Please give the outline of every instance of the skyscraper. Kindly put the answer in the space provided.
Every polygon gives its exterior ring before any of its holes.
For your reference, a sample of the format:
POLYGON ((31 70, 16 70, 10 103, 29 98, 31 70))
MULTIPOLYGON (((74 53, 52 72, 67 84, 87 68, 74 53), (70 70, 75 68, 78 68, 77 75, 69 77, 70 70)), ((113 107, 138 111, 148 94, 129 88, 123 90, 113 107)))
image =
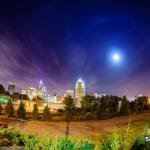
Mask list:
POLYGON ((45 100, 46 98, 47 91, 45 86, 44 85, 42 79, 39 83, 39 85, 37 89, 37 95, 41 97, 41 98, 45 100))
POLYGON ((30 88, 26 88, 22 89, 22 92, 21 93, 25 95, 26 95, 31 99, 35 96, 37 95, 37 89, 29 87, 30 88))
POLYGON ((80 107, 81 107, 81 102, 82 98, 85 94, 85 86, 84 82, 80 77, 76 83, 76 94, 77 106, 80 107))
POLYGON ((13 81, 9 81, 8 84, 8 90, 10 94, 13 94, 15 91, 15 82, 13 81))

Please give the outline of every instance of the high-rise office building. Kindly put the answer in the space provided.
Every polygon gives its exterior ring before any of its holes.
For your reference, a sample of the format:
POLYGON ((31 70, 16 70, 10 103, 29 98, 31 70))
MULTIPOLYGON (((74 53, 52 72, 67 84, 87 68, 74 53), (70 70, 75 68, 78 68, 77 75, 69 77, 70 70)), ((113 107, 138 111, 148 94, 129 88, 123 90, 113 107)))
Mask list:
POLYGON ((31 99, 35 96, 37 95, 37 89, 33 88, 26 88, 22 89, 22 92, 21 93, 25 95, 26 95, 31 99))
POLYGON ((46 100, 47 95, 47 91, 45 86, 44 85, 42 79, 39 83, 39 85, 37 89, 37 95, 41 97, 42 99, 46 100))
POLYGON ((13 81, 9 81, 8 84, 8 90, 10 94, 13 94, 15 91, 15 82, 13 81))
POLYGON ((76 94, 77 106, 80 107, 81 107, 81 101, 83 96, 85 96, 85 86, 84 82, 80 77, 76 83, 76 94))

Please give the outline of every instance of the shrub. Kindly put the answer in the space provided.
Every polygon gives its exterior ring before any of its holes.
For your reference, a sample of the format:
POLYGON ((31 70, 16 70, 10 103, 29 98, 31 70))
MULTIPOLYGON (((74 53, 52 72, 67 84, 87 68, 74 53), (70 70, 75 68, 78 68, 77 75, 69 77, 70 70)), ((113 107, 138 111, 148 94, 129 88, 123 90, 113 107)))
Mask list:
POLYGON ((80 150, 94 150, 94 144, 89 143, 88 141, 86 141, 82 142, 82 144, 80 146, 80 150))
POLYGON ((12 117, 14 113, 14 109, 13 104, 10 99, 6 105, 5 109, 8 116, 8 117, 12 117))
POLYGON ((64 150, 62 149, 67 150, 75 150, 74 145, 71 140, 67 139, 61 139, 57 141, 57 149, 60 150, 64 150))
POLYGON ((18 118, 22 119, 26 119, 25 118, 26 113, 25 106, 22 101, 21 102, 18 109, 17 114, 18 118))

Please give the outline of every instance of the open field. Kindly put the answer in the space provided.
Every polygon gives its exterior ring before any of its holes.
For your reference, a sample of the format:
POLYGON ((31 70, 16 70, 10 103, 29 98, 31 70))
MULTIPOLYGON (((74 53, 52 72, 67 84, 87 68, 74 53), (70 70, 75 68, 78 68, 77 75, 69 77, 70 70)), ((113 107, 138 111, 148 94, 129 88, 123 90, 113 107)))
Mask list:
MULTIPOLYGON (((150 112, 145 112, 147 113, 135 114, 134 114, 127 116, 116 117, 111 119, 105 120, 95 120, 79 122, 71 122, 69 125, 69 135, 74 136, 95 136, 105 132, 110 131, 116 128, 121 127, 128 124, 130 122, 135 123, 135 124, 141 121, 143 121, 150 120, 150 112)), ((50 122, 34 121, 30 121, 24 120, 26 121, 21 121, 10 119, 8 122, 8 126, 17 130, 25 132, 29 132, 38 135, 43 135, 48 134, 46 135, 52 136, 56 135, 57 136, 61 136, 65 135, 66 131, 66 122, 50 122)))

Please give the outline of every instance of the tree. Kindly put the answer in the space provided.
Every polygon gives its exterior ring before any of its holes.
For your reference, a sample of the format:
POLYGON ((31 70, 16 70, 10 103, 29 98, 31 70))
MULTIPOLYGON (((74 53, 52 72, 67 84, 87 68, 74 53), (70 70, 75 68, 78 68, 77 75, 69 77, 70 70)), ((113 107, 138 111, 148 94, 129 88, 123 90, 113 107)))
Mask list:
POLYGON ((108 104, 109 102, 110 115, 108 116, 113 117, 114 117, 118 115, 118 103, 120 99, 119 97, 110 95, 109 97, 109 101, 108 104))
POLYGON ((18 118, 23 119, 25 119, 26 112, 24 103, 21 101, 18 109, 17 114, 18 118))
POLYGON ((102 96, 100 99, 98 96, 97 101, 97 102, 95 110, 95 114, 97 118, 101 119, 105 119, 109 118, 109 113, 110 109, 109 111, 108 100, 108 96, 102 96))
POLYGON ((50 110, 48 106, 49 105, 45 106, 44 110, 43 111, 43 120, 48 121, 52 120, 51 119, 50 110))
POLYGON ((37 120, 39 117, 38 109, 37 104, 34 104, 34 106, 32 114, 32 118, 35 120, 37 120))
POLYGON ((0 104, 0 114, 1 114, 3 109, 2 108, 2 104, 0 104))
POLYGON ((5 94, 5 89, 3 85, 1 83, 0 86, 0 93, 1 95, 5 94))
POLYGON ((131 113, 135 112, 135 100, 130 102, 129 101, 129 105, 130 111, 131 113))
POLYGON ((121 100, 120 115, 124 115, 122 116, 127 115, 129 114, 129 102, 126 97, 127 96, 123 96, 123 98, 121 100))
POLYGON ((66 136, 70 135, 69 134, 69 120, 70 122, 73 118, 75 114, 76 110, 75 103, 74 104, 74 99, 69 95, 65 97, 63 102, 64 104, 64 115, 67 122, 66 129, 66 136))
POLYGON ((8 101, 5 107, 5 110, 8 116, 8 117, 12 117, 14 113, 14 109, 13 104, 10 99, 9 101, 8 99, 8 101))
POLYGON ((10 96, 10 94, 7 90, 6 92, 5 90, 4 95, 9 96, 10 96))
POLYGON ((71 96, 67 96, 65 97, 63 102, 65 106, 64 107, 64 114, 67 121, 68 121, 72 120, 75 114, 75 105, 74 100, 71 96))
POLYGON ((136 112, 142 112, 146 109, 148 108, 147 103, 147 97, 145 96, 140 96, 142 97, 138 97, 135 101, 135 108, 136 112))
POLYGON ((82 99, 81 102, 81 106, 83 111, 88 112, 92 112, 93 111, 92 106, 95 101, 95 97, 94 96, 90 94, 86 94, 82 99))

